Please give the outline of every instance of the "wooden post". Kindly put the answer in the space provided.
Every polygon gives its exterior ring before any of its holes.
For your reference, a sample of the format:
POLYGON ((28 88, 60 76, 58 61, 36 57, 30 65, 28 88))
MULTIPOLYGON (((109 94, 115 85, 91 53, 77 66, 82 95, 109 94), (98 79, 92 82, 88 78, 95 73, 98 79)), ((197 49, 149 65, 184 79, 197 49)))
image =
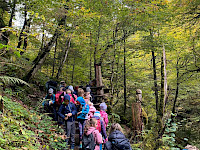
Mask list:
POLYGON ((140 136, 143 129, 142 113, 142 109, 141 105, 142 99, 142 91, 139 89, 137 89, 136 92, 136 103, 135 101, 132 105, 132 111, 133 127, 133 137, 134 139, 137 135, 136 141, 139 141, 141 138, 141 136, 140 136))

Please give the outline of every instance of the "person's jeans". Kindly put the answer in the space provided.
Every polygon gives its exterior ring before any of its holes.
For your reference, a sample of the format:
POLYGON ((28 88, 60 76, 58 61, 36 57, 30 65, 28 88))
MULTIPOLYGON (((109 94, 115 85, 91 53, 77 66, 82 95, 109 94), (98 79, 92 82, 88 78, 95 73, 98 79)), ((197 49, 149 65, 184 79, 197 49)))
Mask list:
POLYGON ((68 146, 69 142, 68 144, 69 140, 70 137, 71 139, 71 147, 73 145, 74 147, 75 143, 75 121, 69 122, 71 121, 65 121, 66 129, 66 134, 67 138, 66 141, 68 146))
POLYGON ((82 141, 83 131, 84 133, 85 120, 79 120, 79 124, 80 136, 79 134, 80 141, 82 141))

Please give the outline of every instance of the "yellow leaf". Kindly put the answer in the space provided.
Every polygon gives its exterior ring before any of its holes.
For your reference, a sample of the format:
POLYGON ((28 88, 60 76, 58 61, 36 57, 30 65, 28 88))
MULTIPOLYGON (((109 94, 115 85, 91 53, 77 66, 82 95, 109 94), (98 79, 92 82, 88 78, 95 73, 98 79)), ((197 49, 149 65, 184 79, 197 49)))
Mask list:
POLYGON ((53 141, 58 142, 58 140, 56 139, 53 141))
POLYGON ((35 17, 37 18, 39 14, 40 13, 35 13, 35 17))
POLYGON ((41 15, 42 20, 45 21, 45 19, 44 15, 41 15))

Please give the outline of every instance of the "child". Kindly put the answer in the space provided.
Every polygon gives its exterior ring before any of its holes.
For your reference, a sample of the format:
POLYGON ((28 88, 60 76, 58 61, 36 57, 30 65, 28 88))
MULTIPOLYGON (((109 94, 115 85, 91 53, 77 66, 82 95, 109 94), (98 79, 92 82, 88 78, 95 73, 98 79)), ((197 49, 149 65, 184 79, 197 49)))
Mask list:
MULTIPOLYGON (((105 142, 107 139, 107 137, 105 125, 103 120, 101 120, 101 115, 99 111, 96 111, 94 114, 93 118, 97 119, 97 125, 96 129, 100 132, 105 142)), ((102 150, 102 144, 100 144, 100 150, 102 150)))
POLYGON ((61 86, 59 91, 56 93, 55 97, 56 101, 55 99, 57 107, 59 108, 63 101, 64 97, 65 94, 63 94, 63 89, 65 89, 64 86, 61 86), (63 97, 61 97, 62 95, 63 97))
POLYGON ((108 141, 104 146, 104 150, 118 149, 122 150, 120 149, 127 150, 132 150, 132 149, 128 140, 123 133, 122 126, 121 128, 120 124, 116 123, 113 123, 110 128, 109 130, 109 134, 108 141))
POLYGON ((86 104, 89 100, 90 102, 90 96, 91 98, 90 92, 85 92, 85 98, 84 96, 85 100, 86 104))
POLYGON ((57 117, 56 107, 55 100, 55 94, 53 94, 53 90, 51 87, 48 91, 48 93, 45 98, 45 99, 49 99, 50 100, 48 106, 48 108, 50 112, 53 111, 54 116, 53 120, 56 121, 57 121, 58 118, 57 117))
POLYGON ((77 112, 76 108, 74 104, 70 102, 70 97, 67 93, 64 97, 64 104, 61 105, 58 112, 59 116, 63 118, 65 120, 66 132, 67 140, 66 138, 67 145, 67 147, 69 143, 68 142, 71 135, 71 149, 74 149, 75 141, 75 116, 77 112))
POLYGON ((77 104, 80 104, 80 106, 78 106, 79 110, 80 111, 76 114, 78 115, 77 118, 79 123, 80 137, 80 148, 82 148, 82 137, 84 129, 85 124, 85 120, 87 120, 88 119, 89 105, 86 104, 84 99, 83 98, 84 94, 84 90, 80 88, 79 87, 78 92, 79 97, 77 99, 77 104))
POLYGON ((77 97, 74 93, 73 95, 72 92, 69 88, 68 90, 67 88, 66 93, 67 94, 70 96, 70 102, 74 103, 75 105, 76 103, 77 97))
POLYGON ((60 86, 58 87, 66 87, 66 82, 64 81, 60 81, 60 86))
MULTIPOLYGON (((91 118, 93 119, 88 120, 88 122, 84 131, 86 131, 83 133, 87 135, 87 136, 92 133, 94 140, 95 147, 94 150, 100 150, 100 146, 98 145, 102 144, 102 137, 98 130, 96 129, 97 125, 97 120, 95 118, 91 118)), ((84 146, 83 149, 85 148, 84 146)))
POLYGON ((100 104, 100 113, 103 120, 105 124, 105 129, 108 125, 108 114, 106 112, 107 106, 105 102, 104 102, 100 104))
POLYGON ((95 112, 96 112, 96 108, 94 107, 92 102, 88 101, 87 103, 89 106, 88 120, 92 118, 93 117, 95 112))

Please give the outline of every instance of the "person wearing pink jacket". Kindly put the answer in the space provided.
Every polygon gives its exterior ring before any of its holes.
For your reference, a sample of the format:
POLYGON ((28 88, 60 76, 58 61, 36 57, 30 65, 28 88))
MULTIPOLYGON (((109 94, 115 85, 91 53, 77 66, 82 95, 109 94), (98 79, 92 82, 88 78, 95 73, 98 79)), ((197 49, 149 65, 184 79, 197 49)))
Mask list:
POLYGON ((101 117, 103 120, 105 124, 105 129, 108 125, 108 121, 109 122, 108 118, 108 114, 106 112, 107 106, 105 102, 104 102, 100 104, 100 111, 101 117))
POLYGON ((74 103, 75 104, 76 104, 77 96, 74 94, 72 94, 71 90, 67 89, 66 91, 66 95, 67 93, 70 97, 70 102, 74 103))
POLYGON ((88 120, 90 125, 87 130, 86 133, 86 135, 88 135, 92 133, 92 134, 94 138, 95 145, 95 149, 93 150, 100 150, 100 146, 98 145, 102 144, 102 136, 96 128, 97 124, 97 120, 95 118, 91 118, 93 119, 88 120))
POLYGON ((89 106, 88 120, 92 118, 93 117, 95 112, 96 112, 96 108, 94 107, 92 102, 88 101, 87 103, 89 106))

